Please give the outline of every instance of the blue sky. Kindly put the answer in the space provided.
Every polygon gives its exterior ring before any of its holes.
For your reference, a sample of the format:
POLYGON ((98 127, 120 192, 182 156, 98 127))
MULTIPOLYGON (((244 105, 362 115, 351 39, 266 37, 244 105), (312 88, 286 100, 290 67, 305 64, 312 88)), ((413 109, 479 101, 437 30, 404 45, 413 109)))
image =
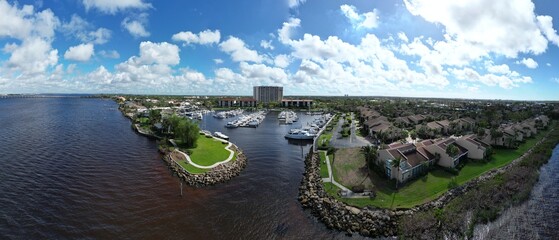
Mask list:
POLYGON ((93 0, 14 1, 0 0, 0 93, 126 93, 149 94, 250 95, 253 85, 281 85, 287 95, 331 95, 431 97, 535 100, 559 100, 559 73, 555 70, 559 65, 559 37, 556 31, 559 12, 552 1, 506 0, 438 1, 434 0, 336 1, 321 0, 205 1, 93 0))

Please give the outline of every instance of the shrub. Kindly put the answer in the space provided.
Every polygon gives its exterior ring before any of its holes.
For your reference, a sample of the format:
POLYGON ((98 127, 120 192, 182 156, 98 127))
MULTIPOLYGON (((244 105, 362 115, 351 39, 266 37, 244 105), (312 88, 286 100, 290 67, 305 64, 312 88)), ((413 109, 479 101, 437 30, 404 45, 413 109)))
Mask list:
POLYGON ((364 191, 364 186, 362 185, 356 185, 358 186, 353 186, 352 189, 353 192, 358 193, 363 193, 364 191))

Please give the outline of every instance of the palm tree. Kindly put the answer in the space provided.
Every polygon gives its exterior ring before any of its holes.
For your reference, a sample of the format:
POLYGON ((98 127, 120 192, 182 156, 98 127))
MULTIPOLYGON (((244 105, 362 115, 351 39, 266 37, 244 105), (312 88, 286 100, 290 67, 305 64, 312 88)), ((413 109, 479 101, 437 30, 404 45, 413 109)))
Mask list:
POLYGON ((392 167, 396 167, 397 171, 396 178, 396 189, 398 189, 398 185, 399 179, 398 177, 400 169, 401 157, 399 157, 395 158, 395 159, 391 161, 391 165, 392 167))
POLYGON ((331 165, 332 174, 330 174, 330 179, 331 185, 330 184, 331 188, 333 184, 332 185, 333 180, 334 168, 334 164, 336 153, 338 149, 333 147, 329 149, 330 154, 334 155, 333 156, 332 160, 331 165))
POLYGON ((377 149, 371 145, 366 145, 368 146, 363 146, 361 149, 361 151, 364 155, 366 163, 368 167, 368 169, 372 169, 372 168, 376 162, 378 157, 377 154, 377 149))

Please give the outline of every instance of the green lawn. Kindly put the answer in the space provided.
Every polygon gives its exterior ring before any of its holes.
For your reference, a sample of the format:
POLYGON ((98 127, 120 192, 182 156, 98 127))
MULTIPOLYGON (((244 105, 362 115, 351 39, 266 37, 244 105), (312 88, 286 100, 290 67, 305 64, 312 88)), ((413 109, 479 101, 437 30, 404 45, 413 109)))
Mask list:
POLYGON ((319 136, 318 141, 318 146, 328 146, 331 139, 333 135, 332 132, 328 131, 325 131, 319 136))
POLYGON ((375 184, 377 197, 374 199, 340 199, 351 205, 361 207, 369 205, 385 208, 410 208, 434 199, 441 195, 448 190, 448 185, 454 176, 456 181, 460 185, 492 169, 504 166, 520 156, 526 151, 535 145, 548 131, 544 131, 539 133, 536 137, 528 140, 515 150, 501 149, 495 149, 493 158, 489 163, 474 162, 470 162, 463 167, 459 174, 455 176, 441 169, 436 169, 428 173, 426 177, 419 178, 400 187, 398 191, 394 190, 395 186, 395 182, 380 177, 375 173, 371 173, 373 182, 375 184))
POLYGON ((319 152, 320 162, 320 174, 321 178, 325 178, 329 177, 326 160, 326 152, 322 151, 319 152))
POLYGON ((190 173, 195 174, 200 174, 205 173, 210 170, 208 169, 201 169, 193 166, 187 163, 186 162, 184 159, 183 161, 179 161, 179 164, 184 168, 190 173))
POLYGON ((192 161, 197 164, 203 166, 210 166, 218 162, 223 161, 229 157, 230 152, 225 149, 227 145, 213 138, 209 138, 202 136, 197 139, 197 147, 189 149, 192 153, 189 155, 192 161))

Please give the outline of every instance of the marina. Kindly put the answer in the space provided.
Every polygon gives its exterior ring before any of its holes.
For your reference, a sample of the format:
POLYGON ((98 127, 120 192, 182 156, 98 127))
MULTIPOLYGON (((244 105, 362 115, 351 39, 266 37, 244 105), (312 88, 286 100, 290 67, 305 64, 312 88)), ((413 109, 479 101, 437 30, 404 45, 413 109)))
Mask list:
POLYGON ((267 113, 266 111, 257 111, 259 112, 255 112, 248 115, 242 115, 242 114, 235 120, 227 122, 225 125, 226 129, 227 128, 248 127, 255 128, 259 126, 265 118, 267 113))

